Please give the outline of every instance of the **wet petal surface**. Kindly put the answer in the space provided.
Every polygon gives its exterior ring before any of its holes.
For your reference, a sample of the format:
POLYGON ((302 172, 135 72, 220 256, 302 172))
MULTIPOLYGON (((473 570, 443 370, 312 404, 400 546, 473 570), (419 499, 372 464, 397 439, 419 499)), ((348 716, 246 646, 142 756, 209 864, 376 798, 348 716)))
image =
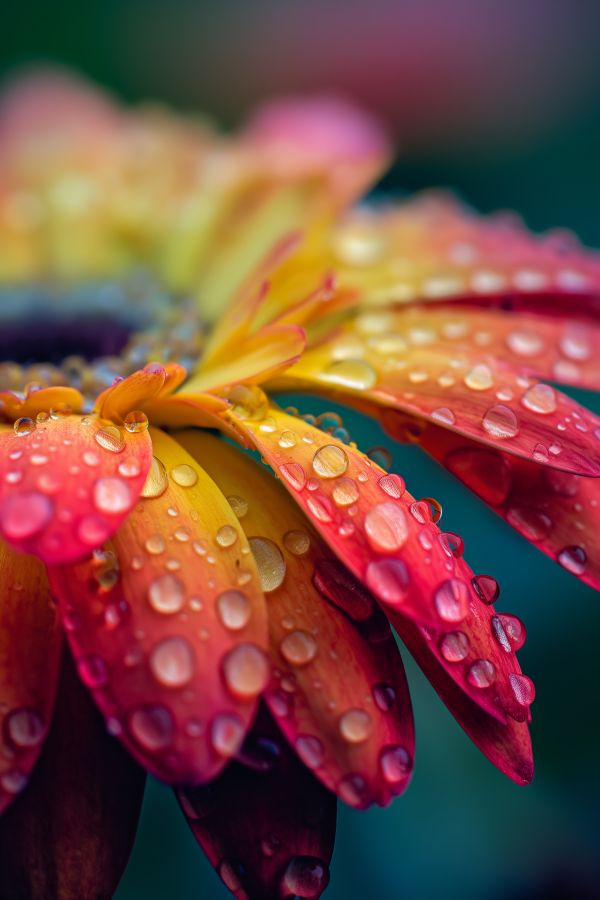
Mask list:
POLYGON ((19 550, 37 555, 50 566, 82 559, 110 537, 131 511, 143 487, 152 457, 151 440, 146 430, 130 432, 92 416, 83 417, 51 411, 39 414, 36 420, 26 417, 16 420, 13 426, 0 426, 0 531, 7 542, 19 550))
POLYGON ((319 898, 329 883, 329 864, 333 849, 336 819, 336 799, 312 775, 284 743, 267 713, 263 712, 258 719, 246 743, 246 765, 235 762, 209 786, 196 788, 182 788, 178 793, 182 809, 196 838, 226 886, 240 900, 279 900, 283 897, 319 898))
MULTIPOLYGON (((201 459, 236 512, 254 553, 268 604, 271 653, 274 678, 265 697, 272 715, 303 762, 332 790, 353 806, 364 807, 374 802, 384 804, 407 787, 412 771, 414 736, 410 698, 397 646, 388 626, 367 590, 343 567, 271 474, 232 446, 200 432, 185 432, 178 437, 194 457, 201 459)), ((239 596, 234 591, 222 601, 220 612, 230 628, 237 629, 247 614, 239 596)))
POLYGON ((215 484, 175 440, 158 431, 152 431, 154 461, 140 501, 110 543, 89 562, 52 572, 52 586, 59 598, 62 617, 81 674, 106 718, 109 727, 148 770, 170 782, 200 782, 212 778, 238 750, 255 710, 257 698, 270 678, 266 649, 266 617, 264 601, 252 555, 234 512, 215 484), (234 591, 242 598, 247 615, 237 630, 228 629, 219 615, 220 597, 234 591))

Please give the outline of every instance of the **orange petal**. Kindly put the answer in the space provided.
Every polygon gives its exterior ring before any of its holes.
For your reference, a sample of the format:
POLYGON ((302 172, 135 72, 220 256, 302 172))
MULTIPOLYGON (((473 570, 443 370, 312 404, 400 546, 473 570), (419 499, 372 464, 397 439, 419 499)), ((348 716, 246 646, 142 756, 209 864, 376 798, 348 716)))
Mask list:
MULTIPOLYGON (((146 775, 106 729, 86 690, 77 678, 69 654, 64 654, 57 694, 57 702, 51 729, 29 785, 0 821, 0 868, 2 872, 2 896, 8 898, 108 898, 113 896, 128 860, 135 836, 146 775)), ((33 735, 30 727, 25 733, 33 735)))
POLYGON ((22 417, 36 418, 40 413, 43 415, 48 413, 52 410, 64 411, 68 409, 74 412, 81 411, 83 404, 83 397, 76 389, 68 387, 49 387, 31 391, 24 397, 9 391, 0 391, 0 416, 12 421, 22 417))
POLYGON ((329 879, 328 865, 332 855, 336 822, 336 801, 334 795, 325 790, 290 750, 280 740, 277 730, 265 710, 261 711, 245 746, 244 758, 247 764, 232 763, 211 785, 197 788, 182 788, 178 793, 182 809, 197 840, 225 884, 239 900, 275 900, 294 895, 317 898, 327 886, 329 879))
POLYGON ((394 622, 402 639, 452 714, 471 739, 491 762, 501 771, 518 784, 529 784, 533 777, 533 759, 528 725, 526 721, 517 721, 509 716, 504 723, 489 715, 465 693, 445 666, 436 645, 436 637, 412 623, 395 615, 394 622))
POLYGON ((0 813, 26 785, 49 727, 54 703, 61 643, 61 631, 51 597, 44 567, 38 560, 17 554, 0 540, 0 572, 2 583, 0 590, 0 813))
POLYGON ((101 417, 116 422, 122 422, 128 413, 142 408, 146 402, 150 402, 163 392, 167 375, 166 368, 159 364, 150 363, 146 367, 119 381, 102 392, 96 400, 95 409, 101 417))
POLYGON ((94 418, 43 413, 43 420, 18 419, 14 427, 0 427, 1 454, 0 459, 0 531, 5 539, 19 550, 37 555, 48 564, 61 564, 83 558, 109 538, 127 516, 139 497, 150 466, 152 450, 148 432, 131 433, 94 418))
POLYGON ((325 785, 353 805, 364 807, 375 801, 383 805, 408 786, 414 752, 414 733, 410 699, 400 656, 390 630, 367 591, 346 571, 270 473, 231 445, 196 430, 177 436, 185 448, 202 462, 239 515, 255 555, 268 601, 270 642, 275 678, 265 698, 277 723, 303 761, 325 785))
POLYGON ((361 288, 367 302, 388 304, 420 301, 439 302, 458 301, 484 305, 501 302, 504 308, 516 308, 571 315, 578 313, 593 317, 598 315, 600 283, 600 256, 581 248, 573 235, 559 231, 540 236, 530 234, 515 215, 503 213, 483 218, 460 204, 450 195, 430 191, 399 204, 370 209, 365 207, 351 212, 339 223, 331 238, 331 251, 343 284, 361 288))
MULTIPOLYGON (((419 430, 418 440, 422 447, 474 492, 527 540, 574 575, 598 590, 600 586, 600 538, 598 529, 600 494, 600 479, 580 477, 482 447, 444 429, 428 424, 419 430)), ((407 423, 389 413, 384 419, 384 425, 393 436, 402 435, 407 423)))
POLYGON ((412 344, 410 331, 394 330, 399 316, 391 312, 361 314, 347 324, 341 333, 305 354, 292 369, 279 379, 278 386, 288 389, 315 390, 330 396, 338 396, 359 407, 367 405, 396 409, 437 423, 467 437, 527 459, 536 458, 545 451, 544 464, 584 475, 600 476, 600 418, 550 386, 529 380, 500 359, 471 347, 454 348, 451 342, 427 345, 427 333, 414 331, 412 344), (560 454, 553 455, 547 450, 558 441, 562 447, 560 454))
POLYGON ((96 554, 93 562, 52 570, 52 582, 82 678, 90 688, 110 727, 144 766, 159 777, 172 782, 199 783, 214 777, 239 747, 255 711, 257 697, 269 679, 268 661, 262 648, 266 646, 266 613, 262 591, 247 542, 232 509, 209 477, 175 440, 153 429, 152 440, 156 457, 141 501, 119 529, 108 551, 96 554), (243 626, 232 630, 221 616, 222 599, 234 591, 246 613, 243 626))

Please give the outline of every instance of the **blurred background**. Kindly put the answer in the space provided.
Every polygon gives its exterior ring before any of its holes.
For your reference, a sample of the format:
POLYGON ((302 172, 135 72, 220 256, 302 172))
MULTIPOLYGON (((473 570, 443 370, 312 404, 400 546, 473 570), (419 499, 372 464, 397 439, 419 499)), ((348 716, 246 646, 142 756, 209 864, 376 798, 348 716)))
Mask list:
MULTIPOLYGON (((437 185, 449 186, 481 210, 516 207, 534 230, 560 225, 574 229, 586 242, 600 247, 600 52, 600 4, 592 0, 324 0, 225 0, 213 5, 193 0, 89 0, 84 3, 32 0, 4 8, 0 33, 0 76, 7 77, 23 65, 50 61, 73 67, 130 102, 151 98, 185 109, 203 109, 225 126, 234 125, 261 99, 276 94, 336 89, 371 107, 383 117, 399 144, 399 158, 379 188, 395 192, 437 185)), ((449 476, 411 448, 394 449, 394 469, 404 475, 414 495, 435 495, 444 505, 444 528, 462 533, 472 568, 496 575, 504 586, 500 606, 524 618, 530 637, 519 658, 538 686, 532 727, 538 772, 531 788, 519 788, 504 780, 473 748, 417 670, 408 662, 418 734, 417 770, 407 795, 385 810, 341 813, 328 900, 427 900, 444 896, 448 900, 555 900, 600 897, 600 829, 598 824, 600 735, 598 712, 600 605, 594 594, 526 545, 449 476)), ((229 895, 200 855, 167 788, 152 783, 147 792, 137 845, 116 900, 219 900, 229 895)), ((344 415, 345 422, 363 449, 386 441, 373 425, 357 416, 344 415)), ((292 398, 301 411, 318 413, 324 408, 304 398, 292 398)), ((600 411, 592 396, 579 399, 600 411)))

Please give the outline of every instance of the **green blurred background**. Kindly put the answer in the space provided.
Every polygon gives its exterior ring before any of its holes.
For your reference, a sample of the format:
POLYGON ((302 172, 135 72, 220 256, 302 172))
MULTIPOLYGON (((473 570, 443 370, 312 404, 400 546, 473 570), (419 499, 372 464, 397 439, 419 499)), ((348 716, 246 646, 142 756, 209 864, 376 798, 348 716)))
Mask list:
MULTIPOLYGON (((393 192, 437 185, 450 186, 478 208, 516 207, 535 230, 559 224, 576 230, 587 243, 600 246, 600 55, 597 50, 600 8, 596 2, 565 0, 451 0, 345 0, 225 0, 213 5, 187 0, 88 0, 84 3, 30 1, 4 9, 0 29, 0 74, 7 77, 23 64, 51 61, 74 67, 129 101, 151 97, 185 109, 201 107, 226 125, 237 123, 262 97, 288 92, 338 89, 379 111, 402 147, 396 164, 380 187, 393 192)), ((408 794, 387 809, 363 813, 341 810, 329 900, 427 900, 440 897, 485 900, 600 897, 599 740, 598 708, 600 607, 594 594, 528 546, 443 471, 412 447, 394 449, 394 469, 404 475, 414 495, 435 495, 444 505, 444 528, 462 533, 473 569, 497 575, 503 587, 500 606, 524 618, 530 638, 520 655, 523 667, 538 685, 532 728, 538 772, 531 788, 517 788, 497 773, 469 743, 415 667, 407 660, 415 708, 419 751, 414 779, 408 794)), ((216 900, 230 896, 201 856, 167 788, 150 784, 135 850, 116 900, 216 900)), ((387 442, 372 423, 349 413, 344 420, 363 449, 387 442)), ((293 398, 303 412, 320 412, 324 407, 307 398, 293 398)), ((580 395, 584 402, 600 411, 597 398, 580 395)))

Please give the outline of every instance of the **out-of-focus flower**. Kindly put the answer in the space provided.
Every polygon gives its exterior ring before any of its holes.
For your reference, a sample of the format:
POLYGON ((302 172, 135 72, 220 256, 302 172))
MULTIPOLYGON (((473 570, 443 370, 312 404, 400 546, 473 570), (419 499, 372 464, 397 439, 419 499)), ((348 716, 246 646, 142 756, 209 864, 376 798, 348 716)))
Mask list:
POLYGON ((415 747, 411 706, 393 626, 466 732, 500 770, 522 785, 534 774, 528 725, 535 690, 515 659, 526 633, 519 618, 493 610, 500 591, 494 578, 469 570, 460 536, 439 530, 440 504, 411 496, 403 480, 357 450, 336 411, 313 418, 276 405, 275 392, 299 388, 342 400, 377 417, 394 437, 420 443, 528 538, 575 575, 597 584, 596 477, 600 472, 600 420, 539 378, 597 386, 599 261, 562 234, 534 240, 512 219, 481 221, 446 198, 431 196, 397 206, 343 211, 387 158, 387 145, 373 122, 336 100, 280 102, 260 113, 235 142, 162 113, 125 113, 94 93, 57 75, 16 85, 0 113, 1 342, 0 508, 2 603, 0 610, 0 803, 8 808, 0 855, 5 883, 40 896, 110 896, 119 878, 134 834, 143 779, 91 716, 65 666, 58 689, 62 634, 107 726, 141 767, 174 786, 193 831, 229 889, 240 898, 318 897, 326 887, 335 828, 335 795, 356 808, 387 803, 409 784, 415 747), (33 771, 56 708, 55 721, 38 767, 33 771), (259 451, 264 467, 242 450, 259 451), (45 816, 60 823, 47 833, 45 816))

